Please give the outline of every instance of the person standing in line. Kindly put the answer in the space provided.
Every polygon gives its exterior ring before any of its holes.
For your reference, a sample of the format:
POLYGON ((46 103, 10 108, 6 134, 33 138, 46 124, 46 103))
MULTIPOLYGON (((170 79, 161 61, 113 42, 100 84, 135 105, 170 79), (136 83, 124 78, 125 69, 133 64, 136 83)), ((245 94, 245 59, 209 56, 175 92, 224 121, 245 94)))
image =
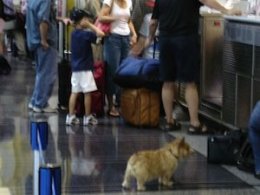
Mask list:
MULTIPOLYGON (((149 35, 149 26, 152 14, 152 10, 154 6, 155 2, 155 0, 146 0, 145 5, 151 9, 151 12, 144 15, 142 23, 140 28, 139 31, 137 43, 131 48, 130 54, 134 56, 142 56, 143 58, 152 59, 152 58, 159 59, 159 46, 157 42, 159 40, 156 40, 156 43, 152 42, 151 43, 148 47, 145 47, 145 43, 147 38, 149 35)), ((156 38, 159 34, 159 31, 157 29, 156 34, 156 38)))
POLYGON ((258 101, 254 108, 252 113, 251 114, 248 127, 249 133, 249 139, 252 146, 255 163, 255 177, 258 179, 260 179, 260 101, 258 101))
POLYGON ((198 28, 199 26, 200 6, 203 4, 220 11, 224 14, 241 15, 241 11, 236 9, 227 9, 221 4, 214 0, 156 0, 150 25, 150 35, 146 42, 146 45, 150 45, 150 43, 153 39, 158 25, 159 25, 160 65, 160 76, 163 82, 162 93, 162 99, 164 108, 166 115, 166 123, 160 127, 167 131, 180 129, 181 127, 179 123, 173 119, 172 114, 173 108, 174 90, 175 82, 178 81, 185 84, 185 98, 188 108, 190 119, 190 124, 188 129, 188 133, 195 134, 207 133, 207 127, 199 121, 198 112, 199 100, 197 86, 199 79, 199 65, 200 53, 198 28))
POLYGON ((120 64, 129 54, 130 46, 136 43, 137 39, 137 35, 130 17, 131 16, 132 2, 131 0, 104 0, 102 8, 98 17, 101 22, 106 22, 111 23, 111 28, 110 33, 104 40, 104 59, 107 63, 106 70, 106 92, 108 103, 108 116, 118 117, 120 116, 118 111, 115 106, 113 100, 113 96, 119 93, 119 89, 113 81, 114 76, 116 69, 120 64))
POLYGON ((92 70, 93 70, 93 63, 94 65, 93 54, 91 44, 97 42, 97 36, 102 38, 105 34, 90 22, 92 18, 91 14, 85 11, 80 9, 75 8, 71 11, 70 18, 74 24, 75 28, 71 35, 71 68, 72 72, 71 81, 71 93, 69 101, 69 113, 66 117, 66 125, 79 124, 80 120, 76 117, 75 112, 76 101, 79 93, 82 92, 84 93, 84 100, 85 114, 83 118, 83 125, 97 125, 98 121, 91 113, 91 96, 90 92, 98 90, 97 88, 92 70))
POLYGON ((58 55, 57 50, 57 27, 55 10, 54 8, 55 4, 55 0, 30 0, 27 5, 26 22, 26 29, 27 43, 29 50, 33 52, 35 56, 36 65, 35 69, 36 71, 35 84, 32 96, 28 106, 30 110, 31 109, 35 112, 43 112, 50 113, 57 112, 57 110, 49 106, 48 101, 52 93, 55 81, 57 77, 57 59, 58 55))
POLYGON ((132 14, 131 18, 136 31, 139 32, 142 25, 143 19, 145 16, 147 14, 152 12, 152 8, 151 6, 147 6, 147 2, 149 2, 149 0, 132 0, 133 6, 132 14))

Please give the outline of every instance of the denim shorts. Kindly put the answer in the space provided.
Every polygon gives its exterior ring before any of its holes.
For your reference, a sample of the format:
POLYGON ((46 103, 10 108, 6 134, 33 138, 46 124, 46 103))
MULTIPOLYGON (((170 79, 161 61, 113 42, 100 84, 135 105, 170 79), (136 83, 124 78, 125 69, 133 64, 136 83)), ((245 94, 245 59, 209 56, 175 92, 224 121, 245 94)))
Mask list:
POLYGON ((162 81, 168 81, 191 82, 199 82, 200 64, 200 52, 199 35, 186 35, 184 36, 173 37, 171 36, 160 36, 159 40, 160 52, 160 77, 162 81))

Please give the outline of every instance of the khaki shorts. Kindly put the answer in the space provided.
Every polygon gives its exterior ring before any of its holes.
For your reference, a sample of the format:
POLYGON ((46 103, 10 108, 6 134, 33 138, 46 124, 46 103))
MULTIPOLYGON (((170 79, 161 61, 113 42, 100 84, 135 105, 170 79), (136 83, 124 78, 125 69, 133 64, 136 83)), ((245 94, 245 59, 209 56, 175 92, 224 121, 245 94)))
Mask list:
POLYGON ((97 89, 96 85, 92 71, 80 71, 78 72, 73 72, 71 78, 71 84, 72 88, 71 89, 72 93, 77 93, 81 92, 86 93, 94 91, 98 90, 97 89))

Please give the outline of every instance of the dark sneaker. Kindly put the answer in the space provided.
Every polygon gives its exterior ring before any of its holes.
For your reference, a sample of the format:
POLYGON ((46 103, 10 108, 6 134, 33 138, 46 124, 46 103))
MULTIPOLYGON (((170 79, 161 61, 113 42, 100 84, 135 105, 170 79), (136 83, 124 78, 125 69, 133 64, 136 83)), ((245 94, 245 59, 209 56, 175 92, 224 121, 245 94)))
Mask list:
POLYGON ((166 123, 160 126, 160 129, 164 131, 174 131, 181 130, 181 124, 175 121, 175 123, 171 124, 173 123, 166 123))

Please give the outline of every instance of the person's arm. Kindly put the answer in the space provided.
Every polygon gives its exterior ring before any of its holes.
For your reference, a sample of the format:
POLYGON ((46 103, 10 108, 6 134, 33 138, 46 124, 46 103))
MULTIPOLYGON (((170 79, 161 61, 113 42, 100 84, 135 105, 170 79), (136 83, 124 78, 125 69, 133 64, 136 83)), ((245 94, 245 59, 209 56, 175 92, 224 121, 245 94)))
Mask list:
POLYGON ((133 45, 137 42, 137 35, 132 21, 130 19, 129 21, 129 27, 131 34, 131 40, 130 44, 133 45))
POLYGON ((98 20, 102 22, 106 22, 110 23, 116 20, 117 20, 117 18, 113 16, 110 15, 111 9, 111 7, 106 4, 103 4, 102 8, 101 9, 100 13, 98 17, 98 20))
POLYGON ((145 47, 147 47, 151 44, 155 37, 156 30, 158 26, 158 20, 156 19, 151 19, 149 27, 149 34, 148 38, 147 38, 145 43, 145 47))
POLYGON ((240 15, 242 14, 241 10, 233 8, 227 8, 217 1, 215 0, 199 0, 200 2, 209 7, 217 10, 224 14, 231 15, 240 15))
POLYGON ((145 48, 146 39, 148 38, 149 34, 149 27, 151 18, 151 14, 146 14, 148 15, 144 16, 140 29, 139 28, 139 33, 137 43, 132 47, 131 52, 130 50, 131 55, 138 56, 140 56, 145 48))
POLYGON ((61 17, 57 16, 56 19, 58 22, 62 22, 66 25, 71 25, 74 23, 69 19, 71 18, 65 17, 61 17))
POLYGON ((141 35, 139 35, 137 42, 133 47, 130 52, 130 54, 134 56, 138 56, 141 55, 145 47, 146 37, 145 37, 141 35))
POLYGON ((41 42, 42 47, 45 49, 47 49, 49 46, 48 42, 48 38, 49 24, 51 16, 51 2, 49 1, 42 1, 42 2, 36 11, 35 16, 36 18, 37 16, 37 20, 40 21, 39 27, 41 42))
POLYGON ((98 37, 102 37, 105 36, 105 33, 98 28, 87 19, 83 20, 81 24, 84 28, 88 28, 95 32, 98 37))
POLYGON ((98 37, 104 37, 105 35, 105 33, 98 28, 96 26, 89 22, 88 27, 89 28, 95 32, 98 37))
POLYGON ((45 50, 46 49, 49 47, 48 41, 47 43, 48 35, 48 23, 46 21, 42 21, 40 24, 39 28, 40 28, 41 44, 45 50))

